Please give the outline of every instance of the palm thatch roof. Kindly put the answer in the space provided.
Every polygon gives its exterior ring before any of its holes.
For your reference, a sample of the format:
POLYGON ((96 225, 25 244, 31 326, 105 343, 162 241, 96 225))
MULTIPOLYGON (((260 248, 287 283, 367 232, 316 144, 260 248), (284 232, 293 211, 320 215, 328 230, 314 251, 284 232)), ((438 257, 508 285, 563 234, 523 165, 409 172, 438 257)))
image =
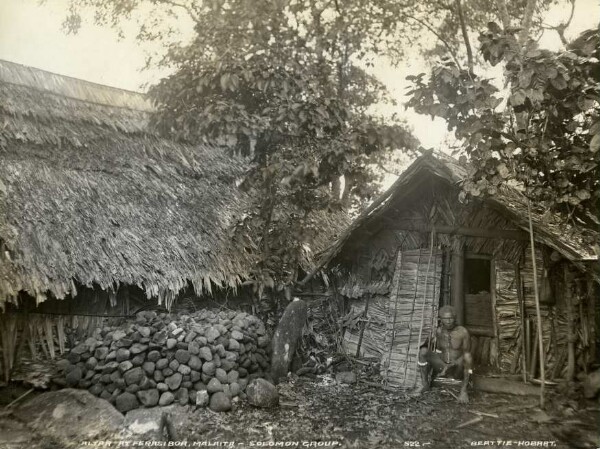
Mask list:
POLYGON ((211 283, 235 287, 249 271, 247 255, 233 244, 229 229, 242 212, 246 199, 234 184, 245 168, 243 161, 231 158, 218 149, 207 146, 187 146, 160 138, 147 129, 148 114, 153 108, 143 95, 83 81, 0 60, 0 239, 0 306, 23 290, 42 301, 49 293, 58 299, 76 293, 76 284, 114 290, 121 284, 137 285, 145 290, 148 296, 172 297, 190 281, 197 292, 211 290, 211 283))
MULTIPOLYGON (((416 182, 426 174, 430 174, 454 186, 458 187, 467 177, 467 169, 455 159, 442 153, 434 155, 427 154, 420 157, 400 175, 396 182, 373 203, 357 217, 336 242, 323 252, 319 264, 319 268, 329 264, 342 250, 347 243, 361 238, 359 233, 362 228, 380 218, 392 204, 397 204, 404 198, 408 191, 407 187, 416 182)), ((598 258, 597 245, 600 234, 597 229, 587 229, 562 222, 542 207, 532 207, 532 219, 535 240, 552 248, 581 268, 585 268, 591 261, 595 267, 598 258)), ((486 204, 510 220, 517 227, 528 232, 529 226, 527 199, 516 189, 504 185, 495 196, 489 196, 481 200, 486 204)))

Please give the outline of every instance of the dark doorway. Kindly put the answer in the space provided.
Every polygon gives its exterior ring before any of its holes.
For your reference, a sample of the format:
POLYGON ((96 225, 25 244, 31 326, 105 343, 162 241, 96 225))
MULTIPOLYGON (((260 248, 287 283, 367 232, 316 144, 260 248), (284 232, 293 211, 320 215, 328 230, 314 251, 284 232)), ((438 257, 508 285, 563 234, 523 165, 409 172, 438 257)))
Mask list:
POLYGON ((474 254, 476 255, 467 255, 465 259, 464 276, 465 312, 465 325, 472 333, 482 335, 493 335, 493 316, 491 292, 491 278, 492 262, 490 256, 474 254))
POLYGON ((471 258, 467 257, 465 261, 465 275, 464 284, 465 294, 471 294, 490 293, 491 265, 491 260, 479 258, 471 258))

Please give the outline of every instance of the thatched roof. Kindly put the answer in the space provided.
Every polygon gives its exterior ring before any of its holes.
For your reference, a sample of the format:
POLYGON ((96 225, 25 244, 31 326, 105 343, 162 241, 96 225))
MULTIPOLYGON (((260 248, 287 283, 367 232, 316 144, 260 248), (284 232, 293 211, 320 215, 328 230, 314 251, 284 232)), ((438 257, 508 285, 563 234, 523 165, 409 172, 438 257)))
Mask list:
POLYGON ((190 281, 198 292, 211 289, 211 284, 234 286, 249 272, 246 255, 231 242, 230 226, 241 213, 246 201, 234 184, 244 168, 243 161, 226 156, 221 150, 205 146, 185 146, 154 136, 146 127, 150 105, 143 95, 62 76, 0 60, 0 238, 0 305, 23 290, 41 300, 49 293, 58 298, 75 293, 75 283, 115 290, 121 283, 140 286, 151 296, 167 297, 175 294, 190 281))
MULTIPOLYGON (((400 175, 396 182, 385 192, 352 223, 335 243, 324 252, 320 260, 319 267, 325 266, 335 258, 347 243, 361 238, 360 230, 383 215, 392 204, 398 204, 409 191, 408 186, 422 178, 425 173, 430 174, 457 187, 457 195, 459 185, 467 176, 467 169, 456 160, 440 152, 434 156, 429 154, 420 157, 400 175)), ((532 218, 535 240, 554 249, 564 257, 582 267, 588 262, 597 261, 598 257, 595 245, 599 240, 600 234, 597 229, 585 229, 562 223, 545 209, 534 207, 532 211, 532 218)), ((505 186, 500 189, 497 195, 484 198, 483 202, 510 220, 516 227, 528 232, 529 228, 527 200, 518 190, 505 186)))

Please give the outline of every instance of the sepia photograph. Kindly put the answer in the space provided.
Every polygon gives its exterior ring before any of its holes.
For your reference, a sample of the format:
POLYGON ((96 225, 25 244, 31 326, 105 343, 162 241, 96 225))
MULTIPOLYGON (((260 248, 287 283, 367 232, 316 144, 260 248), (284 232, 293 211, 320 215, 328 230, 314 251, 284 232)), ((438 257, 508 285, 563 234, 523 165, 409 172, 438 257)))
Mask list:
POLYGON ((0 449, 177 448, 225 448, 444 449, 484 447, 598 449, 600 444, 600 8, 599 0, 0 0, 0 449))

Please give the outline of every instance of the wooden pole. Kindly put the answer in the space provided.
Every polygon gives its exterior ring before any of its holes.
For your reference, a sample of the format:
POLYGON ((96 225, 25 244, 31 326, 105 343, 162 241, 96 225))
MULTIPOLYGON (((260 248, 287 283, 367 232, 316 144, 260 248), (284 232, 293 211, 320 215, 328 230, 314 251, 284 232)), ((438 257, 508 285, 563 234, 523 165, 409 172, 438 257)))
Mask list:
POLYGON ((538 345, 540 349, 540 376, 541 380, 540 397, 540 408, 544 408, 545 371, 545 366, 543 346, 543 333, 541 316, 539 295, 537 275, 537 268, 532 220, 530 201, 528 199, 527 204, 528 208, 529 226, 530 242, 533 270, 533 277, 536 312, 537 317, 538 339, 538 345))
MULTIPOLYGON (((406 382, 406 378, 408 367, 408 361, 410 357, 410 348, 412 337, 412 322, 414 317, 415 309, 417 298, 419 282, 419 277, 421 264, 422 250, 423 249, 419 249, 419 255, 417 263, 415 285, 411 314, 411 321, 409 329, 409 333, 406 351, 407 359, 405 364, 404 375, 404 382, 406 382)), ((392 348, 394 341, 395 336, 395 332, 396 316, 394 319, 394 332, 392 335, 392 344, 390 348, 390 357, 391 359, 392 348)), ((417 362, 418 360, 418 351, 417 353, 417 362)), ((426 284, 425 287, 426 290, 426 284)), ((396 302, 397 305, 397 299, 396 302)))
POLYGON ((521 262, 524 257, 521 256, 515 267, 515 279, 517 291, 517 294, 521 324, 522 369, 523 382, 527 382, 527 371, 528 353, 527 349, 529 334, 526 324, 523 285, 521 275, 521 262))
POLYGON ((365 308, 363 314, 363 321, 361 322, 361 326, 357 348, 355 357, 358 359, 360 356, 360 351, 368 318, 368 312, 371 295, 370 293, 367 293, 366 303, 365 308))
POLYGON ((368 313, 369 305, 372 294, 367 290, 371 287, 374 256, 370 259, 368 268, 369 270, 367 278, 367 286, 366 301, 365 308, 363 313, 364 317, 361 323, 361 327, 357 346, 356 355, 357 360, 360 355, 360 351, 368 318, 368 313))
POLYGON ((500 346, 499 329, 496 305, 496 264, 493 258, 490 262, 490 290, 491 302, 492 316, 493 332, 494 336, 491 342, 491 357, 490 361, 493 366, 498 367, 500 355, 499 350, 500 346))
MULTIPOLYGON (((419 330, 418 342, 417 349, 417 362, 418 360, 418 353, 419 353, 422 341, 422 334, 424 323, 424 315, 425 305, 427 298, 427 290, 429 279, 430 268, 431 264, 431 260, 433 256, 434 237, 434 233, 432 230, 431 237, 430 248, 430 252, 428 260, 427 269, 425 279, 423 302, 421 310, 421 320, 419 330)), ((416 384, 418 376, 415 376, 415 386, 416 384)), ((435 300, 435 298, 432 299, 435 300)), ((409 349, 410 352, 410 346, 409 349)), ((418 374, 418 368, 417 371, 418 374)))
POLYGON ((525 323, 526 329, 526 358, 525 363, 526 380, 527 382, 528 371, 529 373, 528 366, 529 360, 531 360, 531 323, 529 319, 526 319, 525 323))
POLYGON ((451 278, 451 252, 446 249, 443 255, 443 284, 444 282, 442 297, 442 306, 451 305, 451 294, 450 290, 451 278))
POLYGON ((590 332, 589 339, 590 344, 590 348, 589 352, 591 356, 589 362, 594 363, 597 358, 597 354, 596 339, 597 331, 595 327, 595 318, 596 302, 595 287, 593 278, 588 274, 587 281, 587 294, 588 318, 589 325, 588 328, 590 332))
POLYGON ((565 288, 565 300, 567 320, 567 367, 566 380, 571 382, 574 378, 575 370, 575 343, 574 320, 573 306, 571 293, 569 288, 568 269, 565 264, 563 267, 563 276, 565 288))
POLYGON ((457 317, 457 324, 462 326, 464 323, 464 251, 462 239, 456 236, 453 240, 452 267, 452 280, 451 284, 452 294, 452 304, 455 309, 457 317))
POLYGON ((387 221, 390 225, 388 229, 402 231, 427 232, 435 231, 436 234, 445 234, 455 236, 461 236, 508 240, 523 241, 527 241, 528 237, 526 232, 516 229, 494 229, 478 228, 458 227, 446 225, 424 226, 406 221, 400 222, 382 217, 384 221, 387 221))
POLYGON ((530 364, 529 373, 532 379, 535 378, 537 365, 538 350, 538 346, 539 342, 537 338, 535 338, 537 327, 534 323, 532 333, 534 336, 532 343, 531 357, 530 364))

